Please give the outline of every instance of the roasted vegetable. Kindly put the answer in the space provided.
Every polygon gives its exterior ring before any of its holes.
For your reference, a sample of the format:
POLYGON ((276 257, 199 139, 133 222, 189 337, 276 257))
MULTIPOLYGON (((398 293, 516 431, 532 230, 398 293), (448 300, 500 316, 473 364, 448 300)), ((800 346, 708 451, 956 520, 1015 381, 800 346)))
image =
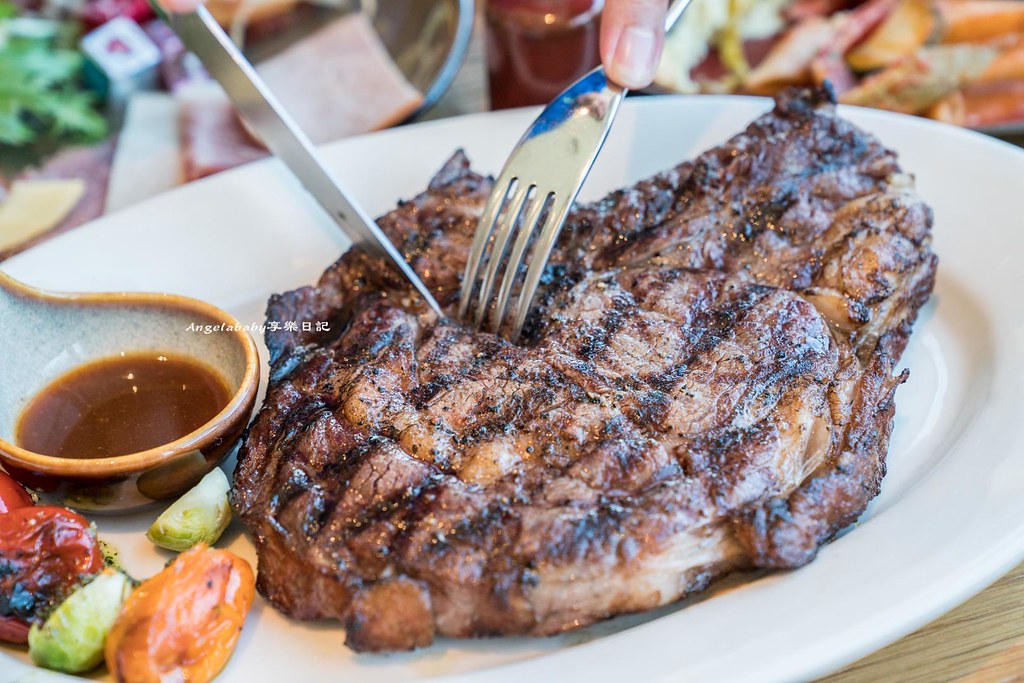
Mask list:
POLYGON ((131 593, 133 583, 124 573, 109 568, 76 590, 49 616, 43 625, 33 624, 28 635, 29 653, 36 664, 47 668, 70 673, 79 673, 92 670, 102 662, 105 640, 125 601, 131 593))
POLYGON ((936 3, 944 28, 943 41, 952 43, 981 41, 1013 33, 1024 32, 1024 0, 940 0, 936 3))
POLYGON ((726 68, 735 76, 740 79, 746 77, 750 70, 743 48, 743 36, 740 29, 740 4, 746 4, 735 0, 729 0, 730 16, 728 22, 720 31, 716 38, 717 47, 719 56, 726 68))
POLYGON ((28 634, 30 629, 28 622, 14 617, 0 617, 0 641, 5 641, 20 644, 27 643, 28 634))
POLYGON ((15 480, 3 471, 0 471, 0 514, 2 514, 15 509, 33 506, 34 502, 26 490, 15 480))
POLYGON ((63 507, 40 506, 20 508, 0 515, 0 616, 28 622, 42 621, 82 582, 103 569, 103 558, 92 527, 83 517, 63 507))
POLYGON ((846 58, 849 65, 857 71, 867 71, 883 67, 900 58, 913 53, 923 46, 936 31, 936 14, 929 0, 901 0, 885 20, 862 42, 848 52, 846 58))
POLYGON ((973 84, 963 89, 963 124, 970 127, 983 128, 1008 125, 1024 120, 1024 80, 991 83, 973 84))
POLYGON ((147 537, 158 546, 172 550, 184 551, 200 543, 212 544, 217 541, 231 520, 232 514, 228 499, 229 483, 221 468, 214 468, 195 486, 175 502, 160 515, 146 533, 147 537))
POLYGON ((780 11, 790 0, 693 0, 687 10, 666 37, 662 59, 659 64, 656 84, 680 92, 695 92, 734 81, 748 70, 742 41, 768 38, 785 27, 780 11), (731 73, 722 80, 709 81, 693 70, 707 57, 709 45, 714 45, 722 63, 731 73))
POLYGON ((691 5, 674 27, 666 36, 663 53, 664 57, 659 64, 657 82, 664 86, 680 92, 697 92, 700 86, 692 77, 692 69, 704 59, 708 52, 708 48, 715 35, 726 23, 729 17, 728 6, 723 2, 703 0, 693 0, 691 5))
POLYGON ((922 112, 979 75, 991 64, 997 53, 994 47, 978 45, 947 45, 922 48, 919 52, 866 79, 857 87, 843 94, 840 99, 843 103, 884 109, 909 114, 922 112))
POLYGON ((785 86, 806 84, 811 81, 810 69, 811 63, 834 35, 835 29, 829 20, 818 17, 811 17, 798 24, 783 37, 768 54, 747 76, 743 83, 743 88, 749 92, 757 94, 771 94, 785 86))
POLYGON ((811 72, 815 83, 820 84, 828 81, 837 93, 842 93, 855 87, 856 83, 855 77, 845 61, 846 53, 875 29, 881 22, 885 20, 897 5, 898 0, 868 0, 851 11, 832 17, 836 27, 835 33, 811 64, 811 72))
POLYGON ((965 113, 965 101, 962 89, 951 93, 926 109, 921 113, 929 118, 954 125, 964 125, 965 113))
POLYGON ((227 662, 236 644, 254 596, 255 583, 253 573, 247 562, 231 553, 201 544, 180 555, 160 573, 141 584, 129 598, 108 636, 105 648, 106 663, 115 680, 127 683, 158 683, 171 680, 205 683, 213 679, 227 662))
POLYGON ((978 78, 976 83, 989 83, 1019 80, 1024 80, 1024 32, 1007 41, 1000 41, 1001 52, 998 56, 978 78))

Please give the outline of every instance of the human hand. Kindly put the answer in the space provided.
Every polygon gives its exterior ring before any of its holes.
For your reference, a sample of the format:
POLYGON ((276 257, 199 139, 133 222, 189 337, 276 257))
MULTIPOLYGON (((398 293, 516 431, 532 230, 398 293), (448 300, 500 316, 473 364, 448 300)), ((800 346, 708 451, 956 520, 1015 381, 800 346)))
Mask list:
MULTIPOLYGON (((630 89, 643 88, 653 81, 661 54, 664 41, 664 24, 667 7, 665 0, 607 0, 602 15, 600 50, 603 65, 611 80, 630 89)), ((190 0, 173 0, 179 3, 190 0)))

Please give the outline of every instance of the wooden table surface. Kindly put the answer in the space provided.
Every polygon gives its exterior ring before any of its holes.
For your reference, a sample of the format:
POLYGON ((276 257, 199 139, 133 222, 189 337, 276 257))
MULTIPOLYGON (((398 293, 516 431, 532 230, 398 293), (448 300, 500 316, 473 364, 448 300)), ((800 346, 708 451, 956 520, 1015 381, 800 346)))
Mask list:
MULTIPOLYGON (((896 681, 903 683, 937 683, 949 681, 980 683, 1024 681, 1024 563, 970 600, 921 629, 821 680, 825 683, 870 683, 896 681)), ((484 53, 480 37, 482 32, 477 30, 463 66, 452 85, 435 107, 424 114, 423 119, 432 119, 487 110, 488 105, 484 53)))

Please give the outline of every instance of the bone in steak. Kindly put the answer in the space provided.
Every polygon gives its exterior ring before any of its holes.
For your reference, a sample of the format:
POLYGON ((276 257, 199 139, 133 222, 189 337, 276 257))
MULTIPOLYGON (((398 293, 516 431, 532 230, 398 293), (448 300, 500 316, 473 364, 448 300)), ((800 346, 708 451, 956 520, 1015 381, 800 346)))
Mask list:
MULTIPOLYGON (((431 316, 387 265, 353 249, 327 270, 317 284, 271 298, 268 321, 328 321, 331 331, 270 331, 271 373, 267 398, 240 451, 232 501, 252 535, 259 555, 259 589, 279 610, 298 619, 337 618, 344 622, 349 646, 366 652, 427 646, 435 637, 557 633, 612 616, 671 603, 735 569, 799 567, 813 559, 820 545, 855 521, 879 490, 894 410, 893 393, 907 374, 892 375, 919 309, 931 293, 937 260, 930 250, 931 213, 889 149, 836 114, 827 90, 796 90, 781 95, 774 109, 727 143, 650 179, 573 211, 548 270, 542 294, 520 346, 431 316)), ((447 308, 452 311, 472 234, 491 185, 458 152, 424 192, 378 221, 447 308)))

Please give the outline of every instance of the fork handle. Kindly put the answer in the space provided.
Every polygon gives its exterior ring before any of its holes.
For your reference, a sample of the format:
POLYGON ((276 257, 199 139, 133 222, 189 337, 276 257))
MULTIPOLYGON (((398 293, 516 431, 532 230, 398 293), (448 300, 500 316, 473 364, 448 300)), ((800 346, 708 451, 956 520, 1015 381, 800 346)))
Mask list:
POLYGON ((688 7, 692 0, 677 0, 669 6, 666 14, 665 25, 665 31, 666 33, 670 31, 686 9, 688 7))

